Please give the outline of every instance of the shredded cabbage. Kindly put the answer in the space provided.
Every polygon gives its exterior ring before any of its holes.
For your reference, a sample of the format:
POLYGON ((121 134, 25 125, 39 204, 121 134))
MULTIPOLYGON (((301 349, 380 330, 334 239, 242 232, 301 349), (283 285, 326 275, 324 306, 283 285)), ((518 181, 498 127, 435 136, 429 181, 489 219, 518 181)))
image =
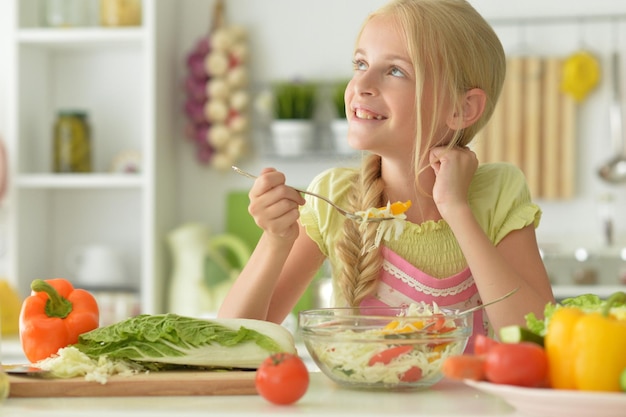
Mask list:
MULTIPOLYGON (((404 231, 406 216, 403 211, 399 212, 395 212, 390 201, 385 207, 378 208, 372 207, 367 209, 367 210, 355 212, 356 215, 361 217, 360 228, 364 228, 367 227, 367 220, 373 218, 391 218, 390 220, 386 220, 378 222, 377 232, 375 238, 375 243, 367 250, 370 251, 379 247, 382 240, 388 241, 397 240, 404 231)), ((407 209, 410 205, 410 200, 407 204, 407 209)))
POLYGON ((437 314, 444 319, 443 327, 453 334, 457 327, 453 319, 446 318, 436 304, 412 303, 404 313, 383 328, 371 329, 361 331, 347 330, 339 332, 332 332, 331 341, 327 340, 330 334, 319 336, 312 335, 306 342, 307 346, 320 367, 324 367, 337 380, 358 386, 382 385, 391 387, 414 384, 402 380, 403 375, 412 368, 417 367, 421 368, 422 375, 419 381, 413 381, 417 385, 429 385, 441 379, 441 370, 444 360, 451 355, 463 354, 467 339, 454 334, 446 338, 446 333, 442 333, 436 338, 419 341, 410 338, 404 339, 385 339, 382 335, 394 333, 398 334, 418 330, 426 326, 424 321, 416 321, 415 316, 429 316, 437 314), (370 364, 372 357, 390 348, 409 345, 414 349, 393 359, 387 364, 381 362, 370 364))
POLYGON ((68 378, 84 376, 86 381, 93 381, 105 384, 109 376, 116 375, 128 376, 136 374, 142 371, 142 366, 127 361, 119 360, 110 360, 107 356, 102 356, 97 359, 93 359, 74 347, 70 346, 59 350, 57 354, 36 363, 34 366, 44 370, 50 371, 54 377, 61 378, 68 378))

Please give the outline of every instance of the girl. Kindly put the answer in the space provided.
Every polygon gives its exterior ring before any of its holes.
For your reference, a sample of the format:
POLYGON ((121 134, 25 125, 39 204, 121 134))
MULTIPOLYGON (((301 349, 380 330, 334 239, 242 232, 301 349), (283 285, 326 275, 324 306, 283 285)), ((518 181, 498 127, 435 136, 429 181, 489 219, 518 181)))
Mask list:
MULTIPOLYGON (((332 265, 335 302, 337 306, 402 305, 421 300, 460 309, 486 302, 517 288, 516 294, 485 309, 494 331, 505 325, 524 324, 524 316, 531 311, 540 317, 546 304, 555 300, 539 253, 534 230, 540 219, 540 209, 532 203, 524 175, 510 164, 478 164, 476 156, 467 146, 491 116, 505 76, 505 55, 498 38, 483 18, 464 0, 394 0, 369 16, 360 31, 354 54, 354 74, 345 91, 349 145, 366 152, 360 169, 335 168, 322 173, 313 181, 308 189, 329 197, 348 210, 359 211, 397 201, 412 200, 404 230, 398 240, 390 240, 372 249, 378 223, 369 223, 365 228, 341 216, 323 201, 301 195, 285 184, 285 175, 273 169, 264 169, 249 193, 249 211, 264 232, 250 260, 220 308, 220 317, 245 317, 281 322, 293 307, 327 257, 332 265)), ((475 314, 474 334, 487 332, 482 312, 475 314)))

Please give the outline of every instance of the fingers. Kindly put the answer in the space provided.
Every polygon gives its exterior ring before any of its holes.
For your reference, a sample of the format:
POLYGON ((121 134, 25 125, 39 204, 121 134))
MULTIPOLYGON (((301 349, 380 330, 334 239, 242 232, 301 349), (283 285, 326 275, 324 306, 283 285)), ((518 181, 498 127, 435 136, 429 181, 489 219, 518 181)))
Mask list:
POLYGON ((441 164, 439 152, 436 150, 440 148, 434 148, 430 150, 429 155, 429 163, 431 167, 434 171, 436 176, 439 173, 440 165, 441 164))
POLYGON ((440 147, 431 149, 429 156, 429 161, 433 169, 436 176, 435 182, 433 186, 433 198, 441 214, 446 218, 446 207, 454 207, 467 202, 467 194, 473 177, 479 164, 475 153, 468 148, 457 147, 453 148, 440 147))
POLYGON ((256 179, 254 184, 249 193, 250 201, 261 198, 264 200, 273 200, 286 199, 291 200, 298 205, 301 205, 305 203, 304 198, 295 190, 291 187, 284 184, 286 180, 284 174, 272 168, 267 168, 261 171, 260 176, 256 179))
POLYGON ((253 216, 257 225, 267 232, 281 236, 292 236, 295 228, 297 234, 297 220, 299 217, 299 206, 305 203, 304 198, 299 193, 289 186, 285 185, 285 177, 283 173, 279 172, 272 168, 263 169, 259 177, 255 182, 249 193, 250 203, 248 209, 249 213, 253 216))
POLYGON ((467 147, 455 147, 451 148, 445 147, 433 147, 429 153, 429 163, 437 175, 443 164, 451 163, 460 164, 468 164, 473 165, 477 163, 477 156, 472 150, 467 147))

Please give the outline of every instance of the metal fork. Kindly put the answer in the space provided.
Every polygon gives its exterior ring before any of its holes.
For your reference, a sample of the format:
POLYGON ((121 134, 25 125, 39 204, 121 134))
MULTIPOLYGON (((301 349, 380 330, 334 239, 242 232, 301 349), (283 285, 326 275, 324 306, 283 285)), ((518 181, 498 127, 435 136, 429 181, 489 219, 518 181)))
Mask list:
MULTIPOLYGON (((304 190, 289 186, 296 191, 300 193, 309 195, 320 199, 324 201, 330 205, 334 208, 341 214, 347 218, 360 223, 363 221, 363 217, 351 212, 345 210, 329 199, 323 196, 304 190)), ((255 175, 241 169, 235 166, 232 166, 232 169, 240 175, 253 179, 259 178, 255 175)), ((365 221, 372 222, 380 222, 386 220, 390 220, 394 217, 373 217, 368 219, 365 221)))
POLYGON ((488 306, 499 302, 511 296, 516 293, 520 289, 517 287, 501 296, 488 302, 463 310, 458 309, 454 312, 457 314, 466 314, 480 310, 488 306))

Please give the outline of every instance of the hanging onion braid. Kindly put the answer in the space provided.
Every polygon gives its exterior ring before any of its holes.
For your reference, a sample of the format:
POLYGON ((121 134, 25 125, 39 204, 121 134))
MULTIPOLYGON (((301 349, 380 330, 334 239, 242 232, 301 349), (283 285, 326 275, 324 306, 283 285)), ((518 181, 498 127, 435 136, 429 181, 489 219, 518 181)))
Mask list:
MULTIPOLYGON (((377 223, 367 223, 366 228, 353 221, 345 221, 343 229, 344 233, 339 239, 336 246, 339 263, 335 270, 337 278, 337 286, 349 307, 358 306, 363 299, 375 291, 383 261, 380 248, 370 249, 374 244, 377 227, 377 223)), ((355 211, 383 205, 382 199, 384 190, 384 184, 381 178, 381 158, 376 155, 368 155, 363 162, 360 174, 357 175, 354 181, 354 185, 348 194, 348 205, 355 211)))

